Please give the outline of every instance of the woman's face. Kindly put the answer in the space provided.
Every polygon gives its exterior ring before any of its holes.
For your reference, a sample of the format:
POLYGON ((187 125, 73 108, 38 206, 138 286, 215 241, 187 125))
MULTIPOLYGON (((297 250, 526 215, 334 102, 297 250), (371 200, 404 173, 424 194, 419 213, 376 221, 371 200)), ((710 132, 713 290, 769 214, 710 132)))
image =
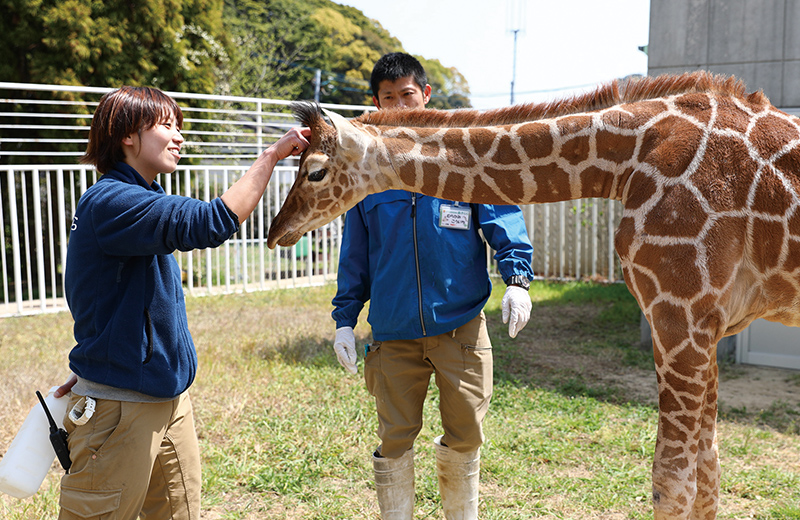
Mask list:
POLYGON ((125 162, 134 168, 148 183, 152 183, 159 173, 169 173, 175 170, 180 159, 180 152, 184 139, 181 133, 174 115, 169 118, 137 134, 132 134, 123 140, 125 158, 125 162))

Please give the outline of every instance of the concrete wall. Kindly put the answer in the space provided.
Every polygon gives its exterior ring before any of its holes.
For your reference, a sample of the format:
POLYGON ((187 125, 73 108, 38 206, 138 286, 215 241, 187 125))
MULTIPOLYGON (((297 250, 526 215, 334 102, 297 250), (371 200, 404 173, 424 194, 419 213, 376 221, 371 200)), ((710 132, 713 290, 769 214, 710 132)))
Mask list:
POLYGON ((701 69, 738 77, 746 83, 748 91, 763 90, 775 106, 782 108, 800 107, 800 0, 651 0, 648 57, 648 72, 650 76, 701 69))

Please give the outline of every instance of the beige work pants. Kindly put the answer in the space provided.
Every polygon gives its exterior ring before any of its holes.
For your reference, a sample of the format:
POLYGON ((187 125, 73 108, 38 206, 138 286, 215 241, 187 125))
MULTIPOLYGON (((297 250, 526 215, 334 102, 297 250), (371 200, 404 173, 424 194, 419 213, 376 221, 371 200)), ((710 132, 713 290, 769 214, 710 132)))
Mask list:
MULTIPOLYGON (((72 464, 69 474, 62 477, 59 520, 134 520, 140 517, 149 520, 199 520, 201 479, 199 447, 194 426, 192 406, 188 394, 184 393, 172 401, 157 403, 145 403, 97 400, 94 416, 86 424, 76 427, 68 418, 64 420, 72 464)), ((72 395, 68 411, 81 397, 72 395)))
POLYGON ((372 343, 368 350, 365 366, 365 379, 368 390, 375 397, 379 422, 378 433, 382 443, 377 452, 383 457, 398 458, 411 448, 421 428, 423 407, 431 374, 435 372, 435 381, 440 393, 440 411, 444 433, 443 444, 458 452, 469 452, 478 449, 483 442, 482 423, 488 408, 492 392, 492 352, 484 315, 482 311, 476 318, 452 332, 433 337, 410 340, 396 340, 372 343))

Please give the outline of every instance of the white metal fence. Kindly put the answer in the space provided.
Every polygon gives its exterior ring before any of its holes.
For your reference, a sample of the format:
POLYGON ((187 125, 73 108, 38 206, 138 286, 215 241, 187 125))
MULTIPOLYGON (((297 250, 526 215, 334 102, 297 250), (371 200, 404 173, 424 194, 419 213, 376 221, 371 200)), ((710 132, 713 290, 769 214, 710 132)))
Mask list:
MULTIPOLYGON (((0 278, 3 284, 0 317, 64 310, 63 276, 70 222, 80 195, 98 178, 95 169, 76 164, 85 149, 90 120, 100 96, 111 89, 6 83, 0 82, 0 278)), ((188 295, 211 294, 313 285, 336 279, 342 219, 306 235, 295 247, 270 250, 266 247, 267 228, 293 183, 297 167, 292 159, 277 167, 261 202, 234 238, 219 248, 176 253, 188 295)), ((166 192, 210 200, 222 194, 254 161, 258 153, 296 124, 286 108, 290 101, 170 92, 184 110, 184 144, 182 164, 173 174, 162 174, 159 179, 166 192)), ((613 250, 613 233, 621 211, 616 203, 596 199, 526 207, 525 214, 535 253, 534 268, 537 276, 564 278, 597 277, 613 280, 619 277, 619 266, 613 250)), ((322 104, 349 117, 372 107, 322 104)))

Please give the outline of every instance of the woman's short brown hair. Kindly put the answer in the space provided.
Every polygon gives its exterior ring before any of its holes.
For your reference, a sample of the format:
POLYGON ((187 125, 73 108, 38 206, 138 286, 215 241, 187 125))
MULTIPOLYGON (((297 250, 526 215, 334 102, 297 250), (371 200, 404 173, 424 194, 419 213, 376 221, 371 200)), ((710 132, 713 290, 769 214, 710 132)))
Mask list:
POLYGON ((86 152, 80 159, 81 163, 94 165, 100 173, 106 173, 118 162, 124 160, 122 142, 125 137, 146 130, 175 116, 178 128, 182 128, 183 118, 182 112, 175 100, 160 90, 152 87, 140 87, 124 86, 116 90, 106 93, 101 99, 92 120, 86 152))

